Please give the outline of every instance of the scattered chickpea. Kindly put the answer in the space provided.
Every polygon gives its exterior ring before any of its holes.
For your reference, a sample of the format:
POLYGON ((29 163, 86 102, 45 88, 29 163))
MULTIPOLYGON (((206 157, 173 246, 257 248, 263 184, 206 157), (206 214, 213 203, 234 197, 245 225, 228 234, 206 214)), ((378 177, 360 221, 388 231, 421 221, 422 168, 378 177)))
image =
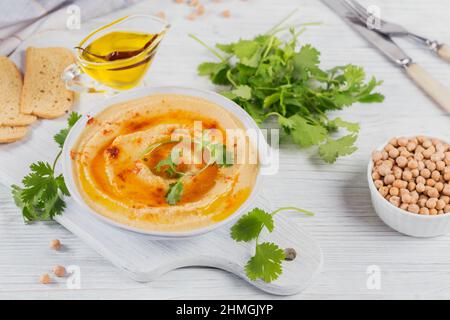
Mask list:
POLYGON ((56 265, 53 269, 53 273, 58 277, 64 277, 66 273, 66 271, 65 267, 60 265, 56 265))
POLYGON ((229 18, 231 15, 231 14, 230 10, 225 10, 221 12, 221 16, 225 18, 229 18))
POLYGON ((46 274, 41 275, 39 279, 39 282, 42 284, 49 284, 51 283, 51 279, 49 275, 50 274, 44 273, 46 274))
POLYGON ((62 246, 60 240, 56 239, 52 240, 50 244, 50 248, 54 250, 60 250, 61 246, 62 246))

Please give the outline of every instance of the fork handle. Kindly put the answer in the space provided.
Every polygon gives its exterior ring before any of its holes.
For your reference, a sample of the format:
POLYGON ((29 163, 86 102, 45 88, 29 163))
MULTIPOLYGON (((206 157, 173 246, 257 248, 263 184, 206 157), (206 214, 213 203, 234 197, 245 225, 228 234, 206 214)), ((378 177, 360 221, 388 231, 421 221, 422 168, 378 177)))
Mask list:
POLYGON ((446 44, 442 44, 438 47, 437 52, 437 54, 442 58, 450 62, 450 46, 446 44))
POLYGON ((415 63, 412 63, 406 66, 406 72, 415 83, 425 92, 437 103, 445 110, 450 114, 450 90, 448 89, 441 83, 435 79, 423 68, 419 65, 415 63))

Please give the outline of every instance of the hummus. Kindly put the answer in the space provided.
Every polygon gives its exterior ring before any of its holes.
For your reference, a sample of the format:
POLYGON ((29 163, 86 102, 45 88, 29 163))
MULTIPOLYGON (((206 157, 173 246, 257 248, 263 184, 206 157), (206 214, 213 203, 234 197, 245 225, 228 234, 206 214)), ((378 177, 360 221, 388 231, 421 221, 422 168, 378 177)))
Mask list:
MULTIPOLYGON (((149 231, 188 231, 204 227, 225 219, 232 214, 244 203, 251 193, 255 183, 259 168, 258 162, 246 161, 223 165, 202 159, 197 163, 184 161, 184 153, 175 167, 175 173, 169 171, 164 161, 181 142, 173 137, 176 132, 182 138, 191 138, 193 148, 200 120, 202 132, 214 130, 223 134, 223 147, 228 151, 235 151, 236 143, 230 146, 226 138, 227 130, 246 129, 234 115, 221 107, 209 101, 189 96, 170 94, 158 94, 111 106, 87 121, 87 124, 71 152, 77 188, 85 202, 97 213, 118 223, 149 231), (175 203, 168 201, 169 192, 177 181, 181 185, 182 191, 175 203)), ((248 153, 255 152, 254 147, 246 135, 248 153)))

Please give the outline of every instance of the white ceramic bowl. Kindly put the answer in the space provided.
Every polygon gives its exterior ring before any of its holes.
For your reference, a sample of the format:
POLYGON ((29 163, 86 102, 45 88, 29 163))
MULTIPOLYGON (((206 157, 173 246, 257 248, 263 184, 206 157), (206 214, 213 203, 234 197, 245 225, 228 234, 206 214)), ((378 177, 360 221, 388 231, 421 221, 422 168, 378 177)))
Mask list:
MULTIPOLYGON (((373 181, 372 176, 373 160, 370 158, 367 171, 367 177, 373 206, 376 212, 383 222, 398 232, 411 236, 418 237, 434 237, 450 233, 450 213, 431 216, 411 213, 397 207, 392 204, 381 195, 376 188, 373 181)), ((376 149, 380 151, 388 144, 388 142, 376 149)), ((439 137, 435 137, 445 142, 447 141, 439 137)))
POLYGON ((238 210, 224 220, 205 227, 183 232, 168 232, 150 231, 132 227, 118 223, 96 212, 86 204, 79 192, 74 179, 73 174, 72 162, 70 153, 80 134, 85 127, 88 120, 88 115, 95 117, 95 115, 111 105, 159 93, 188 95, 208 100, 224 108, 236 116, 247 129, 254 129, 258 136, 258 152, 260 164, 265 162, 265 153, 262 151, 261 144, 266 144, 264 137, 258 126, 254 121, 242 108, 232 101, 219 94, 210 91, 179 87, 151 87, 132 90, 93 104, 89 112, 82 117, 71 130, 65 142, 62 155, 63 176, 70 193, 82 210, 105 222, 124 229, 153 236, 158 239, 173 239, 197 236, 212 231, 233 221, 250 209, 261 189, 262 182, 261 167, 260 169, 253 189, 249 197, 238 210))

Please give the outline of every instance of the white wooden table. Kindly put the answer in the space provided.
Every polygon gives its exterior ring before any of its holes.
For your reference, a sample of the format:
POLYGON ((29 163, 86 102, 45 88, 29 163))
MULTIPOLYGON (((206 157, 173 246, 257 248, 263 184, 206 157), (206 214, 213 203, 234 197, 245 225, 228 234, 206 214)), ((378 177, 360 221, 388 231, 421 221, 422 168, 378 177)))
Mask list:
MULTIPOLYGON (((367 72, 385 81, 381 91, 387 96, 384 104, 356 105, 337 114, 348 120, 358 121, 362 128, 358 142, 359 150, 349 157, 343 158, 333 165, 326 165, 319 161, 312 150, 299 150, 289 145, 282 145, 279 174, 268 179, 273 191, 272 199, 274 206, 296 205, 317 212, 316 217, 306 220, 299 218, 298 222, 318 240, 325 256, 323 270, 314 283, 300 295, 286 298, 309 299, 373 298, 378 299, 403 298, 450 298, 450 236, 431 239, 417 239, 404 236, 388 228, 376 215, 371 205, 365 175, 370 150, 392 136, 419 132, 450 137, 450 117, 440 110, 409 81, 401 70, 396 68, 350 29, 332 12, 318 0, 251 0, 247 1, 225 0, 220 4, 207 4, 207 15, 193 22, 186 20, 187 8, 165 0, 147 1, 128 11, 153 13, 163 10, 174 25, 150 72, 150 85, 181 85, 213 89, 207 80, 197 76, 195 70, 198 63, 212 57, 202 48, 187 37, 187 32, 193 32, 208 43, 223 42, 251 36, 265 31, 299 5, 298 22, 323 21, 324 25, 310 28, 302 40, 318 47, 322 53, 322 62, 325 66, 352 63, 363 66, 367 72), (379 267, 381 284, 380 290, 367 288, 367 268, 372 265, 379 267), (230 8, 232 19, 218 17, 219 12, 230 8)), ((143 284, 129 279, 85 244, 56 223, 24 225, 6 186, 0 186, 0 298, 125 299, 189 299, 234 298, 239 299, 274 298, 255 289, 236 277, 219 270, 204 268, 188 268, 174 271, 151 283, 143 284), (48 286, 37 284, 39 275, 56 264, 77 265, 81 268, 81 290, 68 290, 63 280, 48 286), (61 239, 66 250, 56 253, 48 249, 49 241, 55 238, 61 239)), ((450 3, 438 0, 422 1, 400 1, 376 0, 364 4, 380 5, 384 17, 393 19, 417 32, 450 43, 450 32, 446 14, 450 9, 450 3)), ((409 41, 398 41, 407 52, 444 83, 450 83, 450 66, 409 41)))

